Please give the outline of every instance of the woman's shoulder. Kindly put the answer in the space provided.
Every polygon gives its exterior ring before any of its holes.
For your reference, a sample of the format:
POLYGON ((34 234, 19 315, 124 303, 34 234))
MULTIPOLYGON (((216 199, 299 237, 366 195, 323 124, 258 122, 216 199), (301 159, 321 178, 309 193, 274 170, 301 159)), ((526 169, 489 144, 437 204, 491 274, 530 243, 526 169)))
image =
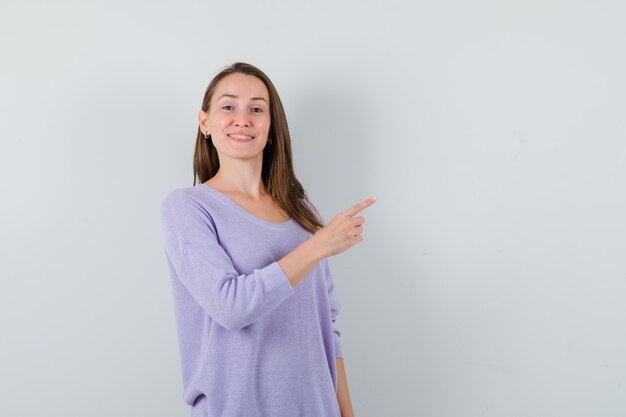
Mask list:
POLYGON ((180 187, 173 189, 166 193, 162 200, 162 206, 175 204, 176 205, 183 204, 188 204, 193 201, 197 197, 198 191, 197 186, 191 186, 187 187, 180 187))
POLYGON ((213 235, 216 233, 216 220, 219 220, 221 211, 218 210, 210 195, 208 195, 196 186, 174 188, 163 197, 161 205, 161 217, 163 224, 166 229, 176 230, 180 234, 186 236, 186 240, 191 240, 197 236, 204 237, 206 233, 210 231, 213 235))
POLYGON ((182 216, 197 215, 204 217, 211 217, 215 214, 214 205, 218 202, 211 195, 200 188, 202 184, 193 186, 175 188, 166 193, 161 202, 161 211, 164 216, 175 214, 178 217, 182 216))

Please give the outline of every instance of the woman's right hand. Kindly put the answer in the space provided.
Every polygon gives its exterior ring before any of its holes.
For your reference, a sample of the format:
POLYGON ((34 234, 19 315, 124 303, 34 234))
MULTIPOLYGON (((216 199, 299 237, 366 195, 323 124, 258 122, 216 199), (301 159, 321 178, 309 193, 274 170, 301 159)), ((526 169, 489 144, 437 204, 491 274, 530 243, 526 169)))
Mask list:
POLYGON ((315 241, 324 257, 332 256, 341 253, 362 241, 363 224, 366 219, 362 216, 353 217, 362 210, 370 206, 376 201, 375 197, 370 197, 339 213, 327 224, 316 232, 311 239, 315 241))

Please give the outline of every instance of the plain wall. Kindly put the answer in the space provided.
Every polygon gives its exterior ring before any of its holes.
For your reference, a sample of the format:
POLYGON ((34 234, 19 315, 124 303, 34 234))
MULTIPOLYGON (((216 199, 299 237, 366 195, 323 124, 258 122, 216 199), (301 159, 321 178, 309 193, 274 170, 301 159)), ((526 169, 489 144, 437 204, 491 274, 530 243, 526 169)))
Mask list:
POLYGON ((0 370, 0 416, 186 416, 170 287, 160 226, 159 203, 171 189, 193 185, 192 161, 198 113, 206 85, 223 66, 241 60, 262 68, 275 83, 285 106, 291 132, 296 173, 326 220, 372 194, 378 203, 365 210, 364 242, 330 260, 342 308, 339 318, 349 385, 356 416, 476 417, 481 416, 626 416, 626 93, 626 7, 619 1, 414 1, 352 2, 64 1, 3 2, 0 8, 1 211, 0 370))

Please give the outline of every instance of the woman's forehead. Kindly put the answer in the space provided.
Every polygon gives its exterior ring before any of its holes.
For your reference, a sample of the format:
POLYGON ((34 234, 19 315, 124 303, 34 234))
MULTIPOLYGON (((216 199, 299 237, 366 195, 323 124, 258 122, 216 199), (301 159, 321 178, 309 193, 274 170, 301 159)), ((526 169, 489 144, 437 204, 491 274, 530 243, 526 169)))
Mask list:
POLYGON ((264 83, 259 79, 253 75, 241 74, 235 73, 237 74, 231 74, 225 77, 219 82, 214 95, 216 100, 225 95, 228 97, 233 98, 233 97, 246 99, 257 98, 262 98, 269 102, 269 96, 268 91, 264 83))

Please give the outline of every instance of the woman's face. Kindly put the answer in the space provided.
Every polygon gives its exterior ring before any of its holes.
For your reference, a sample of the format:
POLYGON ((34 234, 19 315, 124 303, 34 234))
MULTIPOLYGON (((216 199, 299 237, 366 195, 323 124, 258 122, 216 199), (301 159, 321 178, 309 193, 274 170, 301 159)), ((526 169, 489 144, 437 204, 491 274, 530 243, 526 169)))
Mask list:
POLYGON ((211 99, 208 114, 201 110, 199 116, 201 130, 211 137, 213 143, 219 154, 237 158, 249 159, 259 157, 266 145, 271 121, 268 90, 263 82, 255 76, 238 73, 234 73, 225 77, 219 82, 211 99))

